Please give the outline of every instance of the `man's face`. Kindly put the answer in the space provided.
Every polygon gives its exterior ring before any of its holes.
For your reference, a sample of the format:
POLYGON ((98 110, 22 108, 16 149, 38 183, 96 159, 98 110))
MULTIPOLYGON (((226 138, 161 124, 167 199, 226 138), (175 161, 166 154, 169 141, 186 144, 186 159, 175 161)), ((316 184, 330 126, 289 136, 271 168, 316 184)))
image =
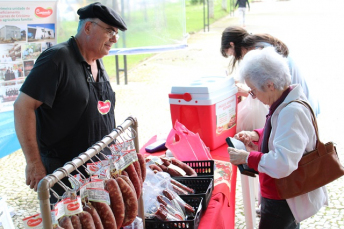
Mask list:
POLYGON ((117 42, 117 38, 119 38, 115 35, 118 33, 118 29, 114 27, 110 26, 99 20, 94 20, 96 21, 90 21, 88 25, 90 30, 90 42, 92 45, 92 47, 90 47, 95 54, 97 56, 101 56, 97 58, 100 58, 109 54, 109 52, 113 44, 117 42))

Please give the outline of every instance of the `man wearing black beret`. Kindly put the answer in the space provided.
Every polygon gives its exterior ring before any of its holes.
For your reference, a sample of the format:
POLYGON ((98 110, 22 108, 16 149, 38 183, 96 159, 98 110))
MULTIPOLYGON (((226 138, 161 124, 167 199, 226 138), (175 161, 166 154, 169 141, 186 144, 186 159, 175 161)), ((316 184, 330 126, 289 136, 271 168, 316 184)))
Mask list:
MULTIPOLYGON (((120 15, 108 7, 97 2, 81 8, 77 11, 80 20, 75 37, 71 37, 68 41, 58 44, 45 50, 36 61, 34 66, 21 88, 21 92, 14 104, 14 113, 16 133, 26 159, 26 184, 36 191, 38 183, 41 179, 85 151, 92 145, 111 132, 115 127, 114 109, 115 105, 115 94, 111 86, 101 58, 108 54, 111 46, 119 40, 118 30, 124 31, 128 28, 120 15)), ((55 185, 53 189, 61 196, 63 191, 59 185, 55 185)))

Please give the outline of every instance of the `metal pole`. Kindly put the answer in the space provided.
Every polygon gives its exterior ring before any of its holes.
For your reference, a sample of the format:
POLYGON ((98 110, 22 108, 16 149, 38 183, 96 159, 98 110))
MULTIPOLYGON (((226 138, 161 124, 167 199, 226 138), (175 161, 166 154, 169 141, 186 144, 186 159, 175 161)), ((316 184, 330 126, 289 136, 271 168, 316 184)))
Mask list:
MULTIPOLYGON (((138 215, 142 220, 143 224, 143 228, 145 228, 145 224, 144 207, 143 198, 142 193, 138 200, 138 215)), ((138 123, 136 119, 134 123, 133 121, 132 127, 136 133, 136 138, 134 138, 134 141, 136 152, 139 153, 139 147, 138 130, 138 123)), ((127 118, 129 119, 133 118, 131 117, 127 118)))
POLYGON ((119 59, 118 55, 115 56, 116 66, 116 77, 117 85, 121 84, 120 83, 119 74, 120 68, 119 70, 119 66, 118 57, 119 59))
POLYGON ((203 19, 204 29, 204 33, 205 31, 206 24, 205 21, 206 21, 205 16, 205 1, 207 0, 203 0, 203 19))
POLYGON ((128 83, 128 79, 127 66, 127 56, 125 55, 123 56, 124 60, 124 67, 123 71, 124 69, 125 81, 125 85, 129 84, 128 83))
MULTIPOLYGON (((55 171, 52 175, 48 175, 41 180, 38 185, 38 198, 40 202, 40 207, 44 228, 45 229, 53 229, 52 224, 50 204, 50 194, 49 192, 50 188, 54 186, 54 184, 66 177, 65 173, 61 171, 55 171)), ((67 164, 63 166, 63 171, 67 171, 68 175, 76 169, 72 164, 76 165, 76 167, 80 167, 83 163, 91 158, 97 154, 111 143, 114 139, 118 137, 120 132, 116 129, 109 134, 103 137, 103 139, 95 144, 82 154, 79 155, 79 157, 72 160, 73 163, 71 164, 67 164)), ((136 118, 132 117, 128 117, 121 125, 122 129, 126 129, 131 126, 136 122, 136 118)), ((135 142, 136 140, 138 145, 138 135, 136 135, 135 142)), ((138 205, 142 207, 143 209, 143 205, 138 205)))
POLYGON ((207 0, 207 23, 208 33, 209 31, 209 23, 210 25, 209 20, 209 0, 207 0))

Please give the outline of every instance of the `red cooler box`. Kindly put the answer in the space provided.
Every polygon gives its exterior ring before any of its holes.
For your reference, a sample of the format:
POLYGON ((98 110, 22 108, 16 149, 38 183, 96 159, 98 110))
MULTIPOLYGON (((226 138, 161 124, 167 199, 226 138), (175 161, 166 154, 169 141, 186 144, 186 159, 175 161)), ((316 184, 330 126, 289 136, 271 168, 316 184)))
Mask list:
POLYGON ((212 77, 203 77, 180 86, 173 86, 169 95, 170 111, 171 109, 172 126, 177 119, 182 124, 191 131, 199 134, 206 146, 213 150, 222 145, 225 144, 225 138, 229 136, 232 137, 236 134, 237 102, 237 89, 233 77, 210 76, 212 77))

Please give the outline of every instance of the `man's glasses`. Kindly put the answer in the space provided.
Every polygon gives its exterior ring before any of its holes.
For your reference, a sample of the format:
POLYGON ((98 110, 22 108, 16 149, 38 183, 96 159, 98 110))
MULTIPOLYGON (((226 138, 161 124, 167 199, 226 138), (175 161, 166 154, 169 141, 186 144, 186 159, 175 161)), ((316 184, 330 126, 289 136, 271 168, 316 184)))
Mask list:
POLYGON ((97 25, 103 29, 107 31, 108 36, 111 38, 115 36, 116 40, 117 42, 119 38, 119 34, 115 31, 111 29, 107 28, 104 27, 98 24, 97 22, 91 21, 91 23, 93 23, 97 25))

